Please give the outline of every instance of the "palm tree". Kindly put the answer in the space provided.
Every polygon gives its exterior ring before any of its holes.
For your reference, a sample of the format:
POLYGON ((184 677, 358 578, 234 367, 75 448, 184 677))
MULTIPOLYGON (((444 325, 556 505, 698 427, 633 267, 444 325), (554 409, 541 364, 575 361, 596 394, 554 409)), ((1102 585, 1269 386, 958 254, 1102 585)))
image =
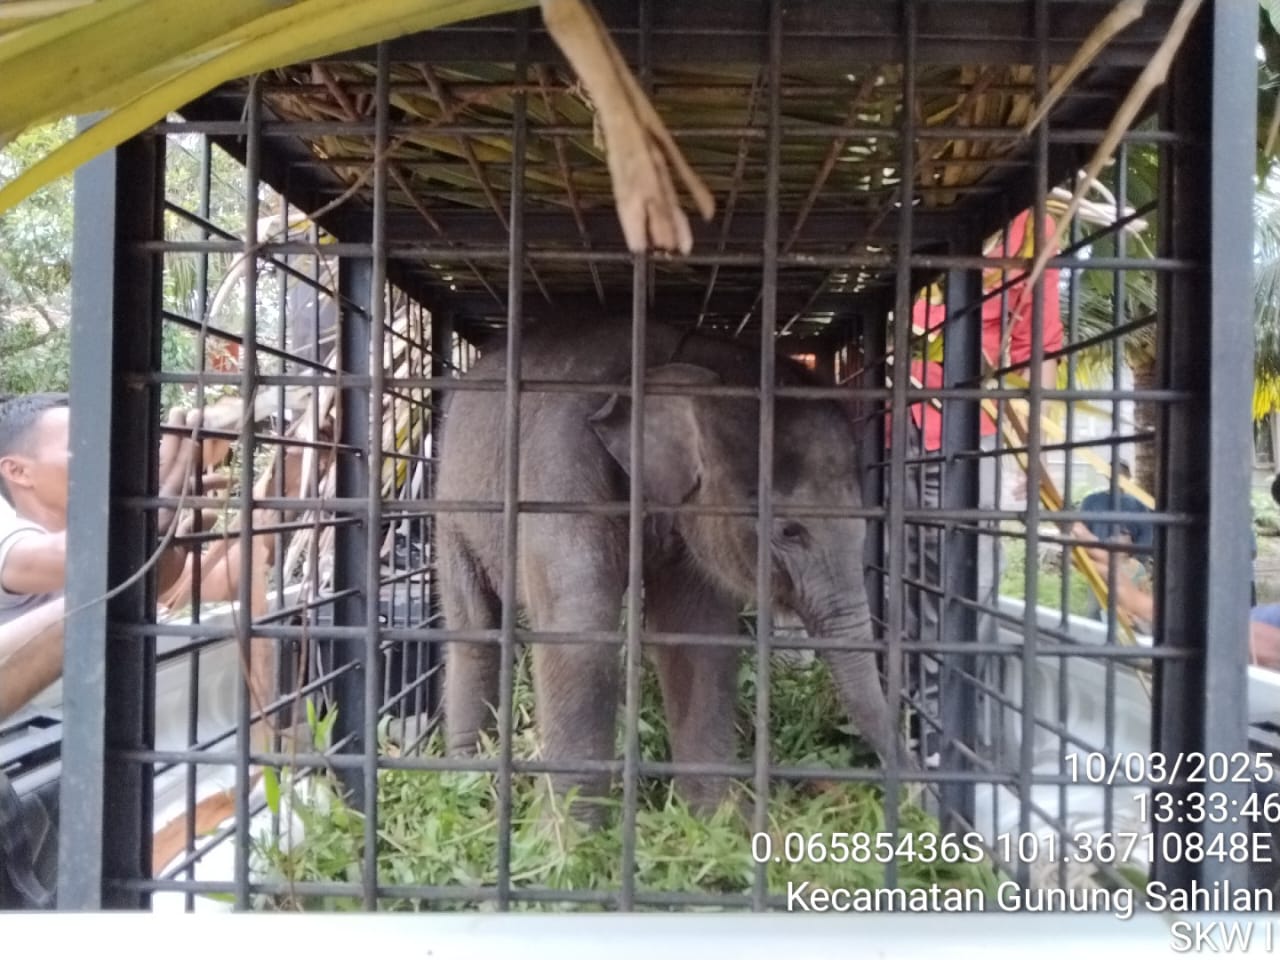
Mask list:
MULTIPOLYGON (((1280 410, 1280 178, 1273 176, 1261 181, 1254 200, 1255 246, 1255 272, 1254 279, 1255 383, 1253 413, 1255 421, 1280 410)), ((1153 273, 1127 270, 1120 288, 1121 303, 1115 311, 1116 286, 1111 272, 1085 271, 1080 284, 1077 336, 1081 340, 1105 333, 1116 326, 1154 319, 1157 304, 1153 273)), ((1132 373, 1134 390, 1157 389, 1156 327, 1152 321, 1122 338, 1121 355, 1132 373)), ((1129 159, 1127 197, 1134 206, 1144 204, 1155 189, 1154 152, 1135 151, 1129 159)), ((1096 383, 1111 379, 1113 355, 1110 343, 1080 353, 1078 375, 1082 381, 1096 383)), ((1145 490, 1154 491, 1158 470, 1156 444, 1144 443, 1137 446, 1133 477, 1145 490)), ((1135 428, 1139 433, 1152 433, 1156 428, 1156 410, 1154 404, 1138 402, 1134 409, 1135 428)), ((1155 249, 1155 223, 1130 238, 1127 253, 1140 255, 1155 249)), ((1105 256, 1116 253, 1115 242, 1109 238, 1094 245, 1093 253, 1105 256)), ((1270 162, 1260 149, 1259 170, 1265 172, 1270 162)))
POLYGON ((1254 202, 1255 248, 1254 296, 1255 308, 1255 374, 1256 380, 1254 410, 1255 420, 1280 409, 1280 196, 1273 182, 1256 192, 1254 202))
MULTIPOLYGON (((1150 271, 1128 270, 1121 272, 1084 269, 1079 273, 1076 294, 1078 307, 1074 338, 1077 342, 1102 337, 1120 327, 1136 327, 1117 342, 1108 339, 1076 355, 1074 362, 1077 385, 1101 385, 1113 379, 1116 354, 1132 373, 1134 390, 1155 389, 1158 385, 1156 330, 1157 295, 1154 276, 1150 271)), ((1119 213, 1127 215, 1147 205, 1158 193, 1157 155, 1153 148, 1133 148, 1122 154, 1125 163, 1123 195, 1117 199, 1118 177, 1113 169, 1111 189, 1099 184, 1095 189, 1099 196, 1092 215, 1080 227, 1081 236, 1094 227, 1115 222, 1119 213)), ((1083 255, 1109 257, 1122 254, 1129 257, 1149 257, 1154 255, 1158 225, 1154 216, 1148 216, 1116 234, 1109 234, 1094 241, 1083 255)), ((1135 445, 1134 481, 1145 490, 1155 491, 1159 470, 1156 444, 1148 442, 1135 445)), ((1153 435, 1157 424, 1157 408, 1149 402, 1134 403, 1134 432, 1153 435)), ((1064 387, 1067 377, 1066 364, 1060 365, 1059 378, 1064 387)))

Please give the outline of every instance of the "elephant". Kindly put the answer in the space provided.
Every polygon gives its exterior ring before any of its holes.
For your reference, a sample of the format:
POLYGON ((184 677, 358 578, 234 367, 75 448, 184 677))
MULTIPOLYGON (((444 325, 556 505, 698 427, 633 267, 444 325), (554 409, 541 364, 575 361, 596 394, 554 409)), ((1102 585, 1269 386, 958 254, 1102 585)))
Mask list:
MULTIPOLYGON (((855 427, 847 406, 837 399, 775 397, 774 518, 771 538, 773 601, 796 615, 810 636, 863 644, 873 636, 863 573, 864 519, 787 517, 787 504, 850 508, 860 506, 855 427)), ((649 515, 645 524, 643 617, 648 630, 659 632, 737 634, 738 611, 756 598, 757 518, 689 513, 649 515)), ((648 503, 754 506, 757 502, 759 404, 753 396, 647 394, 644 398, 642 491, 648 503)), ((517 533, 517 595, 534 631, 618 631, 628 581, 629 521, 627 515, 521 513, 517 533)), ((529 391, 522 387, 519 414, 519 500, 570 503, 626 502, 629 495, 631 401, 626 395, 577 392, 529 391)), ((619 644, 533 643, 534 721, 545 760, 614 760, 620 677, 619 644)), ((736 751, 737 650, 726 645, 660 645, 649 651, 656 666, 674 762, 731 763, 736 751)), ((452 511, 437 515, 437 556, 442 608, 449 630, 495 629, 502 614, 502 514, 452 511)), ((442 500, 502 500, 504 480, 504 391, 454 390, 447 402, 436 496, 442 500)), ((544 319, 522 331, 521 378, 625 385, 631 378, 631 329, 628 323, 544 319)), ((646 329, 646 383, 757 386, 762 368, 758 349, 650 321, 646 329)), ((468 756, 492 721, 498 699, 499 646, 456 641, 445 644, 445 748, 451 756, 468 756)), ((890 711, 873 650, 824 650, 842 706, 883 762, 895 745, 904 767, 910 764, 894 711, 890 711)), ((676 774, 674 787, 693 810, 707 813, 726 798, 731 782, 725 777, 676 774)), ((575 786, 583 799, 608 794, 607 774, 551 774, 557 795, 575 786)), ((506 349, 489 350, 463 377, 501 380, 506 374, 506 349)), ((799 364, 778 357, 778 384, 819 385, 799 364)))

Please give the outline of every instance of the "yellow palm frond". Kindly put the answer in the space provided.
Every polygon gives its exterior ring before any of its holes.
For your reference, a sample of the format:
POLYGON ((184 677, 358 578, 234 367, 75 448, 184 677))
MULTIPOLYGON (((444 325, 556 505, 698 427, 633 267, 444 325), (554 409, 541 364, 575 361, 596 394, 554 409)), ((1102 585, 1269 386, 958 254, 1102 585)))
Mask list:
POLYGON ((91 3, 20 3, 32 16, 7 22, 21 26, 0 31, 0 72, 6 93, 0 99, 0 145, 43 123, 88 111, 106 111, 99 121, 0 188, 0 213, 100 153, 115 146, 222 83, 268 69, 444 25, 532 6, 537 0, 363 0, 359 5, 340 0, 222 0, 218 3, 193 5, 187 0, 97 0, 91 3))
POLYGON ((1268 414, 1280 411, 1280 377, 1263 375, 1259 375, 1255 380, 1253 403, 1253 417, 1255 421, 1261 419, 1268 414))

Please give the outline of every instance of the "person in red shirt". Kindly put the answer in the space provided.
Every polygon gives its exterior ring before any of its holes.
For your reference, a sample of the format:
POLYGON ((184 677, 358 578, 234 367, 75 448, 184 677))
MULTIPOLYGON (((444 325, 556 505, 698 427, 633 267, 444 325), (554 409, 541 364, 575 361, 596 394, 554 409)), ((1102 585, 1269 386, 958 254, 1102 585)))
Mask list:
MULTIPOLYGON (((983 363, 988 370, 1014 369, 1009 371, 1026 380, 1032 353, 1032 289, 1018 281, 1026 271, 989 269, 983 271, 982 336, 983 363), (1008 358, 1001 359, 1002 342, 1008 338, 1008 358), (1011 280, 1012 284, 1002 293, 992 293, 1011 280)), ((1059 295, 1059 270, 1055 268, 1044 271, 1042 323, 1043 353, 1051 356, 1041 365, 1040 382, 1047 389, 1057 385, 1057 360, 1051 357, 1064 346, 1059 295)), ((1027 232, 1031 211, 1024 211, 1009 226, 1004 250, 999 250, 1001 237, 997 237, 984 254, 993 257, 1033 257, 1035 237, 1027 232)), ((923 449, 932 453, 941 449, 941 405, 936 401, 917 401, 909 405, 916 428, 922 433, 923 449)), ((946 304, 933 296, 933 287, 913 305, 912 330, 916 335, 934 334, 945 329, 946 304)), ((939 388, 943 386, 942 363, 916 360, 912 364, 912 377, 916 387, 939 388)), ((981 433, 984 438, 996 436, 996 422, 984 410, 981 415, 981 433)), ((1044 229, 1050 232, 1056 228, 1052 219, 1046 216, 1044 229)))
MULTIPOLYGON (((983 271, 982 344, 984 374, 1011 367, 1010 372, 1027 380, 1032 354, 1033 289, 1021 281, 1027 270, 994 268, 983 271), (1002 357, 1002 348, 1007 341, 1007 357, 1002 357)), ((911 463, 938 453, 942 447, 943 404, 937 400, 914 400, 907 404, 913 418, 908 430, 908 457, 906 503, 908 509, 939 509, 941 500, 942 466, 939 460, 911 463)), ((980 414, 981 447, 985 454, 979 462, 979 508, 994 510, 1000 506, 1000 491, 1010 488, 1010 477, 1025 491, 1025 478, 1012 458, 993 455, 998 445, 997 424, 984 410, 980 414)), ((1052 356, 1063 346, 1058 269, 1048 269, 1043 276, 1042 338, 1045 360, 1039 368, 1039 383, 1049 389, 1057 386, 1057 360, 1052 356)), ((907 539, 906 578, 941 588, 942 576, 938 558, 938 527, 909 525, 907 539)), ((930 591, 907 588, 907 625, 911 640, 938 642, 938 597, 930 591)), ((984 249, 985 256, 1034 258, 1035 240, 1029 209, 1018 216, 984 249)), ((1003 563, 999 553, 999 537, 985 535, 979 539, 978 602, 993 607, 1003 563)), ((946 306, 936 288, 929 288, 913 307, 912 331, 919 336, 945 334, 946 306)), ((936 662, 924 656, 915 686, 920 686, 926 712, 937 714, 936 662)), ((918 389, 944 387, 942 363, 934 360, 911 363, 912 385, 918 389)), ((979 637, 993 640, 994 618, 980 616, 979 637)), ((1046 216, 1043 228, 1045 237, 1052 237, 1056 224, 1046 216)), ((937 764, 936 751, 925 745, 925 763, 937 764)), ((916 734, 931 741, 932 726, 916 734)), ((949 401, 947 407, 969 401, 949 401)))

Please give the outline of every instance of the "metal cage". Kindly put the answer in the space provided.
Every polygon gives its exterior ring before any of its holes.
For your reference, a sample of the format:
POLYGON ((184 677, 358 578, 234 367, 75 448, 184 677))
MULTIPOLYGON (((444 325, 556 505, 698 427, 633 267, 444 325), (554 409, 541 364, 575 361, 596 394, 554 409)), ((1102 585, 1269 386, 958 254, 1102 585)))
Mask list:
MULTIPOLYGON (((623 244, 589 105, 536 17, 513 13, 282 69, 213 92, 77 173, 72 415, 73 454, 58 906, 144 908, 156 898, 222 896, 239 909, 334 897, 365 907, 776 908, 781 865, 755 861, 734 889, 647 890, 637 878, 639 778, 667 781, 679 765, 641 752, 642 647, 674 642, 737 646, 750 678, 750 755, 713 769, 752 787, 741 838, 772 830, 768 793, 780 781, 882 791, 884 832, 906 836, 899 800, 916 784, 938 830, 977 835, 995 860, 1026 835, 1069 848, 1079 832, 1152 831, 1151 875, 1175 888, 1246 878, 1246 863, 1162 855, 1192 835, 1239 830, 1229 824, 1129 824, 1131 797, 1158 782, 1151 758, 1246 752, 1248 567, 1250 174, 1255 10, 1249 3, 1206 3, 1165 84, 1103 178, 1105 216, 1079 219, 1030 297, 1029 369, 1057 361, 1054 384, 982 361, 983 308, 1015 296, 1025 251, 983 245, 1027 209, 1037 224, 1067 189, 1169 24, 1176 3, 1152 1, 1029 137, 1019 129, 1028 111, 1110 4, 1093 0, 864 0, 685 5, 604 1, 600 13, 687 157, 711 185, 720 207, 687 256, 631 255, 623 244), (774 472, 758 475, 756 589, 740 634, 656 636, 639 616, 600 636, 521 622, 516 554, 524 515, 597 511, 628 527, 628 594, 641 596, 644 521, 671 508, 641 494, 604 504, 532 503, 517 490, 520 412, 531 391, 590 391, 644 398, 645 326, 653 321, 763 347, 759 381, 736 395, 758 405, 762 465, 774 464, 775 406, 784 396, 852 400, 859 434, 865 573, 889 702, 902 709, 919 762, 857 762, 850 734, 835 765, 779 761, 770 747, 770 679, 822 643, 792 630, 771 591, 774 472), (605 766, 621 780, 617 886, 567 890, 512 877, 512 789, 558 763, 517 754, 519 646, 610 643, 623 658, 620 753, 605 766), (380 872, 380 783, 393 771, 417 783, 471 768, 493 785, 496 840, 492 881, 434 882, 380 872), (1156 465, 1155 510, 1109 514, 1108 520, 1149 525, 1155 594, 1154 642, 1132 641, 1113 571, 1096 618, 1071 609, 1085 581, 1071 524, 1096 520, 1074 491, 1127 459, 1156 465), (632 326, 631 372, 621 384, 478 381, 459 377, 495 346, 518 358, 526 332, 566 314, 632 326), (443 514, 468 510, 501 517, 503 612, 493 629, 461 630, 441 616, 434 529, 443 514), (287 790, 331 776, 358 817, 361 854, 342 877, 281 877, 254 852, 289 835, 287 790), (504 497, 484 503, 443 502, 434 493, 442 430, 454 429, 445 400, 465 388, 503 395, 504 497), (441 756, 436 745, 444 642, 496 645, 503 655, 496 753, 472 759, 441 756), (192 435, 200 454, 230 458, 226 490, 161 491, 157 452, 164 437, 192 435), (173 514, 192 518, 167 544, 185 550, 188 592, 162 610, 162 564, 148 565, 173 514), (1023 575, 993 598, 978 595, 983 556, 1024 554, 1023 575), (818 386, 777 388, 774 347, 810 368, 818 386), (1145 757, 1131 781, 1088 771, 1130 751, 1145 757), (909 410, 940 418, 940 448, 922 451, 909 410), (233 158, 240 207, 210 204, 233 158), (1063 346, 1045 346, 1048 298, 1060 303, 1063 346), (899 375, 911 357, 939 365, 940 383, 899 375), (228 791, 218 819, 199 819, 209 782, 228 791), (1014 496, 1025 455, 1027 491, 1060 490, 1062 504, 1014 496), (1124 359, 1144 350, 1146 383, 1123 381, 1124 359), (1129 226, 1155 223, 1159 249, 1141 249, 1129 226), (984 442, 983 409, 994 409, 999 443, 984 442), (237 416, 210 426, 217 396, 237 416), (184 270, 195 277, 181 297, 170 282, 184 270), (205 410, 202 427, 169 412, 205 410), (987 470, 1004 476, 984 502, 987 470), (152 862, 167 825, 168 859, 152 862)), ((1020 886, 1075 886, 1080 872, 1064 857, 1018 855, 997 866, 1020 886)), ((1213 788, 1240 799, 1250 785, 1227 777, 1213 788)), ((1121 877, 1104 856, 1091 886, 1121 877)), ((875 883, 901 885, 896 857, 875 883)))

